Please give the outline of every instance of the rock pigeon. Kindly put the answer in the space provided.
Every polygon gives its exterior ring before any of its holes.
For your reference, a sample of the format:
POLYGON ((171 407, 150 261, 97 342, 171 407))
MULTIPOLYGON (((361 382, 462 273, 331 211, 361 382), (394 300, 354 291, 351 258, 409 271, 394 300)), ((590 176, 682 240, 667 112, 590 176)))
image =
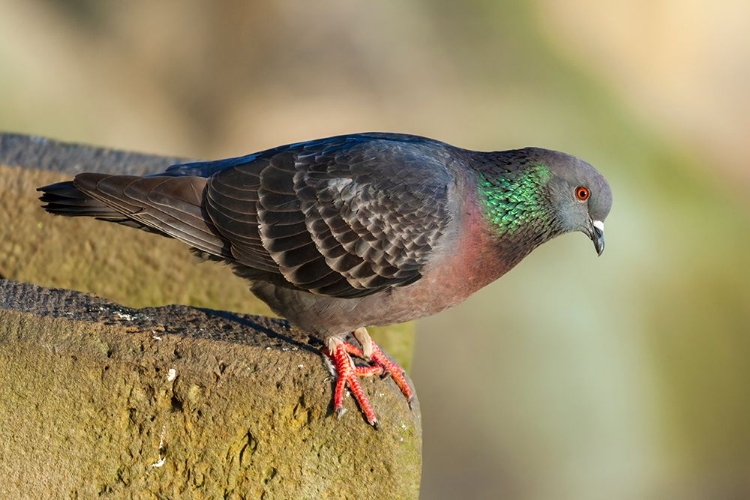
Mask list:
POLYGON ((410 403, 413 395, 402 371, 369 337, 366 327, 416 320, 454 306, 510 270, 536 247, 562 233, 581 231, 591 239, 598 254, 604 250, 603 223, 611 208, 612 194, 606 179, 588 163, 561 152, 537 148, 490 152, 466 150, 424 137, 386 133, 361 133, 290 144, 236 158, 174 165, 162 173, 144 176, 80 173, 73 180, 39 188, 47 212, 68 216, 90 216, 179 239, 203 257, 228 263, 236 274, 251 281, 251 291, 297 328, 321 339, 335 370, 334 411, 339 416, 344 412, 343 397, 348 386, 368 423, 377 427, 377 417, 358 380, 362 376, 390 374, 410 403), (360 345, 345 341, 351 332, 360 345), (352 355, 366 361, 366 365, 355 364, 352 355))

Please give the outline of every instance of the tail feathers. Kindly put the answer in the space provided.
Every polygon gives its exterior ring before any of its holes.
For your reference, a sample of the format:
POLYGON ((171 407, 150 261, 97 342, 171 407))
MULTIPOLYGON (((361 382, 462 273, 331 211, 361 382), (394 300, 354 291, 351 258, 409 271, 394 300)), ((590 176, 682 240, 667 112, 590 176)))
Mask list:
POLYGON ((143 177, 89 173, 78 174, 73 181, 63 182, 39 188, 42 193, 40 200, 46 204, 43 208, 53 214, 68 216, 88 216, 162 234, 183 241, 198 251, 224 259, 232 257, 229 246, 217 233, 210 221, 205 218, 202 206, 202 194, 207 179, 196 177, 143 177))
POLYGON ((94 217, 107 220, 116 219, 123 219, 122 215, 114 209, 87 195, 74 186, 73 181, 66 181, 38 188, 37 191, 41 191, 40 201, 47 204, 41 207, 52 214, 68 216, 83 216, 94 217))

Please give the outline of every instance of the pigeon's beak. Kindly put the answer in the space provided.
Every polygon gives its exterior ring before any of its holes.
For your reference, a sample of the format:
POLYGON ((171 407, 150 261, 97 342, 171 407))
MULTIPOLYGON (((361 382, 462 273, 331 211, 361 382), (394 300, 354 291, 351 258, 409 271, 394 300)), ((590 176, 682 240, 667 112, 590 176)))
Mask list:
POLYGON ((591 226, 589 236, 593 242, 596 251, 599 256, 603 253, 605 247, 604 234, 604 222, 597 220, 593 220, 591 226))

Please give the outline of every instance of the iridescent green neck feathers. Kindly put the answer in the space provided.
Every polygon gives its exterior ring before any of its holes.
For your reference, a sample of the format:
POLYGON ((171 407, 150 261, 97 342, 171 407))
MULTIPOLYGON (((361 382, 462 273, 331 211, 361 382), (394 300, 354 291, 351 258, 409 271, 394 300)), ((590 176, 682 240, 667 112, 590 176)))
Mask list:
POLYGON ((552 174, 546 166, 540 164, 509 172, 505 171, 497 174, 491 171, 485 172, 479 172, 478 185, 481 206, 485 209, 485 216, 496 229, 499 236, 511 236, 523 229, 540 226, 545 228, 550 222, 550 212, 549 201, 546 195, 545 185, 552 178, 552 174))

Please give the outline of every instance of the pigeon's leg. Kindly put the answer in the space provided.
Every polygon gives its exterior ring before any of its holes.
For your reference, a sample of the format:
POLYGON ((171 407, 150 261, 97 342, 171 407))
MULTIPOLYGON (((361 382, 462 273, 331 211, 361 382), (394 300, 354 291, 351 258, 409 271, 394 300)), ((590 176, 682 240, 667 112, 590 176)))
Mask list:
POLYGON ((334 394, 334 411, 339 418, 346 411, 343 406, 343 398, 347 385, 358 404, 368 423, 378 428, 377 417, 359 381, 359 377, 378 375, 385 376, 390 374, 406 398, 410 406, 413 399, 413 393, 406 380, 403 369, 397 364, 391 361, 371 339, 365 328, 361 328, 353 333, 362 346, 361 349, 337 337, 330 337, 327 342, 327 348, 323 351, 332 361, 334 370, 337 376, 334 394), (352 359, 351 355, 367 360, 372 364, 368 366, 357 366, 352 359), (370 355, 365 355, 368 350, 370 355))

